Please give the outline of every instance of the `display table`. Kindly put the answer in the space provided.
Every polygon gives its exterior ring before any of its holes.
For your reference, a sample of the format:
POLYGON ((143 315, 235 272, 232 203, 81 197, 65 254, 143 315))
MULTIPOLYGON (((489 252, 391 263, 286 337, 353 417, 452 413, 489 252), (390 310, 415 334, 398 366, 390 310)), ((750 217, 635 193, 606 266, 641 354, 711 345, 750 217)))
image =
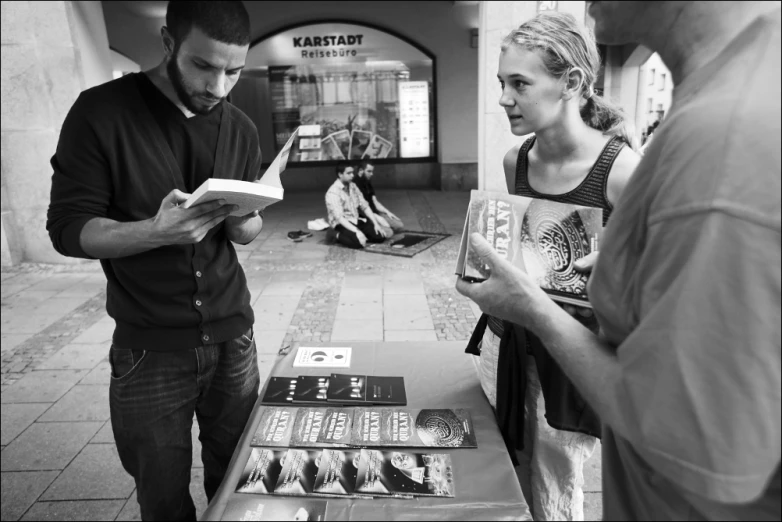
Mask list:
MULTIPOLYGON (((270 376, 325 375, 343 373, 404 377, 409 408, 466 408, 470 410, 477 438, 478 449, 433 448, 434 452, 451 453, 456 493, 455 498, 420 498, 412 500, 385 498, 368 500, 328 498, 327 518, 333 520, 532 520, 490 405, 482 392, 471 356, 464 353, 465 342, 380 342, 376 343, 314 343, 307 346, 353 346, 351 368, 293 368, 292 364, 296 350, 278 359, 270 376)), ((202 520, 220 520, 228 504, 238 498, 247 498, 248 494, 234 492, 251 451, 250 442, 260 419, 260 398, 265 390, 265 384, 232 459, 225 478, 216 495, 203 515, 202 520)), ((257 495, 260 500, 272 497, 257 495)), ((422 447, 414 451, 429 451, 422 447)))

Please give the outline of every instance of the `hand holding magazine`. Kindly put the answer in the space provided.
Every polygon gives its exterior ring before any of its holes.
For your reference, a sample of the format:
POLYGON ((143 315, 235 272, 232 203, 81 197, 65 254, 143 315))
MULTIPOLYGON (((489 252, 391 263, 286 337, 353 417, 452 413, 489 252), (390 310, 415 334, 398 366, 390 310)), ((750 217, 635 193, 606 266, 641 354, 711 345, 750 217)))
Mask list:
POLYGON ((467 281, 483 281, 490 276, 490 269, 471 248, 468 236, 475 232, 480 233, 500 256, 524 271, 555 301, 590 308, 586 290, 588 275, 576 269, 577 261, 597 251, 602 234, 602 209, 512 195, 505 193, 472 190, 455 273, 467 281))
POLYGON ((207 202, 222 199, 227 204, 239 205, 239 208, 230 215, 235 216, 245 216, 257 210, 261 210, 283 199, 283 190, 280 178, 280 174, 285 170, 292 145, 300 129, 297 128, 286 143, 259 181, 252 182, 230 179, 211 178, 207 180, 183 203, 183 207, 187 208, 207 202))

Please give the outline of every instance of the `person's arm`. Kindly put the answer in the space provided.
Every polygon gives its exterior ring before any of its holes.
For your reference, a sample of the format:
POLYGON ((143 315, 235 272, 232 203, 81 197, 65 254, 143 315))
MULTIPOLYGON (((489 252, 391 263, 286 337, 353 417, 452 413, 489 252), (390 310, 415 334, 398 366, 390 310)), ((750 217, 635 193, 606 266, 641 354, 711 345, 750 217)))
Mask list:
POLYGON ((209 202, 187 209, 178 206, 190 196, 176 189, 165 197, 155 218, 133 222, 119 222, 106 218, 96 217, 85 223, 80 234, 81 249, 90 257, 98 259, 120 258, 140 253, 166 245, 179 244, 190 244, 200 242, 212 228, 222 222, 236 207, 232 205, 225 205, 219 201, 209 202))
POLYGON ((779 232, 721 212, 692 213, 651 223, 644 251, 667 253, 649 256, 638 265, 637 326, 617 346, 592 334, 553 302, 526 274, 499 257, 479 234, 470 238, 479 253, 491 267, 492 276, 483 283, 471 284, 458 280, 456 289, 476 302, 484 312, 525 326, 535 333, 605 424, 632 444, 633 449, 656 471, 693 494, 726 503, 747 503, 762 493, 780 460, 780 272, 779 232))
POLYGON ((642 157, 628 146, 624 146, 616 158, 608 175, 606 183, 606 197, 611 205, 616 206, 619 199, 642 157))
POLYGON ((374 229, 376 233, 382 235, 382 228, 379 223, 374 213, 368 203, 359 189, 354 184, 350 184, 350 191, 355 191, 355 195, 356 195, 359 202, 359 208, 370 221, 373 225, 374 229))

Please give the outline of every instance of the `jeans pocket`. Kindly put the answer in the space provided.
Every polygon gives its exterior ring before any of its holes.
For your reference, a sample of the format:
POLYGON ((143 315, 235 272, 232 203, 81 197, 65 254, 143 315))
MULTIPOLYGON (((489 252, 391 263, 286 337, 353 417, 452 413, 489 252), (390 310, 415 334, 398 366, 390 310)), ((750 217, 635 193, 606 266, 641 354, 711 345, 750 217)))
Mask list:
POLYGON ((114 381, 127 381, 133 375, 137 373, 138 369, 146 358, 148 352, 144 350, 125 349, 119 348, 112 344, 110 349, 109 360, 111 368, 111 379, 114 381))

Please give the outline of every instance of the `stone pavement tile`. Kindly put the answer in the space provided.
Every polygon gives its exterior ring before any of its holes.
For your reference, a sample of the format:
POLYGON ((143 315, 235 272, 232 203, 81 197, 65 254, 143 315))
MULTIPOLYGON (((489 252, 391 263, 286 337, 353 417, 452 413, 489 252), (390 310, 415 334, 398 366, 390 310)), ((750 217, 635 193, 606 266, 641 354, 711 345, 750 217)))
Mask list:
POLYGON ((4 353, 11 350, 26 340, 30 338, 32 334, 10 334, 2 333, 0 340, 0 353, 4 353))
POLYGON ((2 406, 2 415, 0 415, 0 443, 4 446, 8 445, 19 435, 23 432, 50 407, 50 404, 39 403, 37 404, 6 404, 2 406))
POLYGON ((70 344, 99 344, 104 345, 107 349, 110 347, 115 327, 115 320, 106 315, 84 331, 70 342, 70 344))
POLYGON ((134 522, 141 521, 140 508, 138 504, 136 490, 126 502, 124 506, 115 520, 125 522, 134 522))
POLYGON ((92 297, 101 292, 106 291, 107 284, 105 276, 101 273, 94 277, 89 277, 75 286, 68 289, 59 295, 68 296, 79 296, 92 297))
MULTIPOLYGON (((205 492, 203 486, 203 470, 199 468, 193 468, 191 472, 190 493, 196 508, 196 513, 197 519, 200 519, 208 505, 205 492)), ((140 511, 136 495, 136 490, 125 504, 116 521, 121 522, 135 522, 141 520, 140 511)))
POLYGON ((273 279, 264 289, 261 293, 262 297, 271 296, 286 296, 300 298, 307 285, 307 280, 297 281, 278 281, 273 279))
POLYGON ((104 361, 100 363, 83 378, 79 383, 82 385, 110 385, 111 369, 109 361, 104 361))
POLYGON ((110 346, 106 344, 69 344, 57 352, 48 359, 37 366, 35 370, 49 370, 82 369, 91 370, 108 357, 110 346))
POLYGON ((115 441, 112 429, 112 425, 109 419, 90 441, 91 444, 115 444, 115 441))
POLYGON ((294 312, 298 306, 300 297, 292 296, 263 296, 263 298, 259 299, 253 307, 253 309, 256 313, 263 314, 272 314, 294 312))
POLYGON ((50 291, 61 292, 77 285, 82 281, 86 279, 86 274, 76 273, 59 273, 57 274, 53 274, 30 287, 30 291, 50 291))
POLYGON ((89 500, 85 501, 74 501, 36 502, 20 520, 27 521, 94 521, 114 520, 126 502, 126 500, 89 500))
POLYGON ((273 273, 271 279, 274 282, 304 282, 308 281, 312 273, 310 270, 281 270, 273 273))
POLYGON ((347 273, 344 278, 342 289, 382 289, 383 285, 382 275, 370 275, 359 273, 347 273))
POLYGON ((276 355, 263 354, 259 354, 257 360, 259 372, 260 379, 260 383, 261 389, 270 374, 273 367, 277 359, 276 355))
POLYGON ((23 515, 42 493, 55 479, 58 475, 59 471, 44 471, 40 472, 13 472, 9 473, 3 472, 0 479, 0 490, 2 501, 0 505, 0 519, 4 521, 18 520, 23 515))
POLYGON ((597 493, 584 493, 584 521, 603 521, 603 503, 602 492, 597 493))
POLYGON ((420 342, 437 341, 438 339, 435 330, 386 330, 384 340, 388 342, 393 341, 420 342))
POLYGON ((364 289, 343 288, 339 296, 339 303, 373 303, 382 304, 383 291, 382 288, 364 289))
POLYGON ((12 308, 11 314, 4 313, 1 322, 4 333, 37 333, 70 313, 90 298, 83 296, 70 296, 68 297, 54 297, 34 305, 22 305, 12 308))
POLYGON ((419 311, 413 310, 396 315, 384 315, 384 325, 387 330, 435 330, 431 315, 429 311, 419 311))
POLYGON ((409 281, 384 281, 384 295, 425 295, 425 289, 422 281, 418 280, 413 280, 409 281))
POLYGON ((34 423, 8 446, 3 451, 0 467, 3 471, 55 470, 64 469, 83 448, 102 426, 101 422, 65 422, 63 423, 34 423))
POLYGON ((76 385, 39 418, 39 422, 70 422, 93 421, 105 421, 110 418, 109 399, 109 386, 103 385, 76 385))
POLYGON ((584 463, 584 477, 585 483, 582 489, 586 492, 602 492, 602 459, 601 450, 602 446, 599 440, 596 447, 591 457, 584 463))
POLYGON ((276 355, 279 350, 287 332, 287 330, 281 329, 277 330, 259 329, 255 331, 255 341, 258 354, 272 354, 276 355))
POLYGON ((195 468, 203 468, 203 463, 201 455, 202 445, 198 437, 200 433, 198 423, 196 418, 194 416, 191 432, 192 443, 193 451, 192 466, 195 468))
POLYGON ((365 303, 339 303, 336 312, 336 321, 365 319, 370 320, 383 320, 383 308, 381 304, 365 303))
POLYGON ((341 320, 335 321, 331 336, 331 342, 346 341, 383 341, 383 320, 341 320))
POLYGON ((420 311, 425 310, 429 311, 429 305, 425 295, 394 295, 384 294, 384 312, 389 311, 392 313, 397 313, 398 311, 413 310, 420 311))
POLYGON ((43 500, 127 499, 132 493, 135 486, 132 477, 126 473, 122 466, 115 446, 108 444, 87 444, 81 452, 65 469, 40 498, 43 500))
POLYGON ((60 370, 58 371, 33 371, 27 374, 6 389, 0 396, 0 401, 4 404, 11 403, 54 402, 61 398, 66 392, 88 374, 87 370, 60 370))

